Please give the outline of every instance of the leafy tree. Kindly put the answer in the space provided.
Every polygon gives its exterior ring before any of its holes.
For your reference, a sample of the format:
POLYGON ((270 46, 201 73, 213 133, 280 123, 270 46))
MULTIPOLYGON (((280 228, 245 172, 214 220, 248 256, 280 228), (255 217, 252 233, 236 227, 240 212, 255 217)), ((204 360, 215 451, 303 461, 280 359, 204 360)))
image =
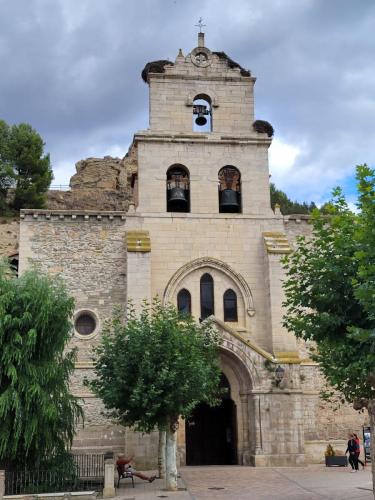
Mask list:
MULTIPOLYGON (((358 191, 359 189, 358 216, 350 211, 341 190, 337 188, 334 192, 333 200, 326 206, 330 216, 323 216, 316 210, 312 218, 313 238, 299 237, 295 252, 286 258, 285 263, 287 278, 284 284, 286 313, 284 317, 284 326, 298 337, 316 342, 316 350, 314 357, 320 364, 321 369, 332 388, 340 392, 345 400, 354 404, 355 409, 368 408, 373 437, 375 418, 375 174, 373 170, 364 165, 357 167, 358 191)), ((374 474, 374 446, 372 446, 373 457, 372 461, 374 474)))
POLYGON ((12 185, 14 181, 14 173, 12 168, 8 160, 9 128, 4 121, 0 120, 0 213, 6 213, 8 209, 6 199, 8 190, 12 185))
POLYGON ((41 208, 44 206, 46 193, 53 178, 49 154, 44 155, 44 144, 41 137, 30 125, 23 123, 10 127, 4 121, 0 121, 0 188, 4 205, 6 193, 10 186, 15 188, 12 206, 17 210, 21 208, 41 208))
POLYGON ((278 204, 283 215, 292 214, 310 214, 316 207, 315 202, 305 203, 307 202, 300 203, 296 201, 292 201, 287 195, 286 193, 276 188, 275 184, 270 183, 270 187, 271 205, 273 210, 275 209, 275 205, 278 204))
POLYGON ((156 428, 166 431, 166 454, 167 486, 169 490, 177 490, 176 445, 176 434, 179 416, 187 417, 201 400, 214 405, 219 394, 220 368, 218 362, 219 337, 208 322, 198 324, 189 316, 182 317, 172 305, 163 306, 156 298, 150 308, 146 303, 138 316, 131 308, 125 325, 119 311, 115 313, 112 320, 105 327, 100 345, 95 349, 95 379, 89 383, 95 394, 102 399, 111 416, 124 426, 133 426, 136 430, 149 433, 156 428))
POLYGON ((69 297, 62 283, 59 279, 46 276, 38 271, 26 271, 18 279, 12 276, 10 268, 2 261, 0 269, 0 462, 8 467, 27 466, 38 467, 44 463, 52 460, 58 456, 64 458, 73 438, 75 425, 83 414, 77 399, 69 392, 69 378, 74 369, 76 351, 65 351, 71 334, 71 326, 70 319, 74 304, 73 299, 69 297))

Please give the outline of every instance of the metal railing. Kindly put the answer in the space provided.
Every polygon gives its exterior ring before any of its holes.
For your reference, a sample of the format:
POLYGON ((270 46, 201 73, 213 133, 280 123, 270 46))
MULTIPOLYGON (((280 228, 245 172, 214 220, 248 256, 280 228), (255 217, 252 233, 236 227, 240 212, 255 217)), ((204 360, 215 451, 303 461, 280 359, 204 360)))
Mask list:
POLYGON ((80 478, 91 478, 104 477, 104 454, 72 454, 73 459, 77 468, 77 472, 80 478))
POLYGON ((72 456, 75 466, 75 471, 67 472, 56 470, 51 471, 45 470, 5 470, 5 494, 10 495, 48 493, 83 491, 102 491, 104 483, 104 454, 77 454, 72 456))
POLYGON ((50 190, 54 190, 67 191, 71 189, 70 186, 70 185, 52 184, 49 188, 50 190))

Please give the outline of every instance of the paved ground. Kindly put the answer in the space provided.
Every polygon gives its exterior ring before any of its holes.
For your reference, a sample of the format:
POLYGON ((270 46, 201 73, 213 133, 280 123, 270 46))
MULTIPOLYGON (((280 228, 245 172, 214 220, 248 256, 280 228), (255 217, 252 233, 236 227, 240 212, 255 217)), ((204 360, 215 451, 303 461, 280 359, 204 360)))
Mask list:
POLYGON ((136 480, 136 486, 133 490, 130 482, 122 485, 116 494, 122 499, 148 500, 162 498, 170 500, 203 500, 207 499, 236 500, 350 500, 354 499, 363 500, 373 500, 370 466, 367 470, 352 474, 348 468, 328 468, 319 465, 300 468, 259 468, 231 466, 185 467, 180 470, 181 475, 180 488, 186 486, 188 490, 171 493, 164 491, 164 481, 158 480, 151 484, 136 480))

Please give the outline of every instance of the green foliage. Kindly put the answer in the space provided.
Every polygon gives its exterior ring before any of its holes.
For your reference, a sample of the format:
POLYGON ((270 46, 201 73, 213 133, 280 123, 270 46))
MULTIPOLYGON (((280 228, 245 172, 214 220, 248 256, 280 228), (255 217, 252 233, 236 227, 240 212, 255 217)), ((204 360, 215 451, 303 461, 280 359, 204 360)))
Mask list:
POLYGON ((374 315, 375 305, 375 235, 374 172, 365 165, 357 167, 357 175, 359 195, 358 216, 350 211, 340 189, 334 190, 332 201, 327 204, 328 217, 322 217, 319 211, 314 211, 312 220, 313 228, 313 238, 299 237, 296 251, 285 259, 287 278, 284 283, 286 314, 284 318, 284 326, 298 337, 316 342, 317 350, 314 357, 320 364, 321 368, 329 383, 343 394, 347 401, 352 402, 358 398, 369 399, 374 398, 375 394, 373 376, 375 369, 375 339, 374 335, 375 319, 374 315))
POLYGON ((6 194, 10 187, 14 188, 14 197, 12 203, 12 207, 17 210, 21 208, 41 208, 44 206, 46 193, 53 178, 49 155, 44 155, 44 144, 41 137, 30 125, 22 123, 11 127, 4 121, 0 120, 0 210, 6 210, 6 194))
POLYGON ((9 127, 4 121, 0 120, 0 213, 7 213, 7 208, 6 198, 8 190, 12 185, 14 181, 14 173, 12 168, 8 160, 9 155, 8 151, 9 139, 9 127))
POLYGON ((74 369, 76 352, 65 350, 71 334, 71 324, 69 319, 73 313, 74 300, 68 296, 64 287, 59 279, 45 276, 39 271, 27 271, 18 279, 11 275, 11 269, 1 262, 0 272, 0 462, 5 462, 9 467, 13 464, 30 466, 36 468, 56 457, 66 456, 66 451, 73 439, 75 424, 83 415, 77 399, 69 392, 69 378, 74 369))
POLYGON ((271 206, 274 211, 275 205, 278 204, 283 215, 292 214, 310 214, 316 207, 315 202, 305 203, 307 202, 300 203, 296 201, 292 201, 284 192, 276 188, 275 184, 270 183, 271 206))
POLYGON ((95 350, 94 357, 96 378, 89 384, 92 389, 103 401, 111 416, 125 426, 134 426, 137 430, 151 432, 155 427, 164 428, 169 421, 176 421, 179 415, 187 417, 198 403, 202 401, 215 404, 219 395, 220 370, 218 360, 219 336, 208 322, 198 324, 189 316, 180 316, 176 308, 171 305, 163 307, 158 299, 154 299, 151 307, 145 303, 139 317, 131 309, 124 326, 119 310, 115 313, 112 320, 104 327, 101 343, 95 350))

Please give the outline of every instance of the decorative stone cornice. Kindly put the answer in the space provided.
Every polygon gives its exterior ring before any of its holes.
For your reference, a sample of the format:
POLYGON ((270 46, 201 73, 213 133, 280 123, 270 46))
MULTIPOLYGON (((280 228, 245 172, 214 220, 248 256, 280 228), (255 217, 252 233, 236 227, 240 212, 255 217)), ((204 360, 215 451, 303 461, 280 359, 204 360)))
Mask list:
POLYGON ((288 254, 292 252, 292 249, 286 236, 285 233, 279 232, 263 232, 263 236, 266 249, 268 254, 288 254))
POLYGON ((308 214, 291 214, 283 216, 284 223, 287 224, 293 220, 296 224, 300 224, 302 222, 306 224, 311 224, 312 218, 312 216, 308 214))
POLYGON ((301 364, 302 361, 299 356, 299 353, 295 351, 278 351, 280 352, 275 352, 275 356, 278 362, 282 364, 301 364))
POLYGON ((210 81, 226 82, 230 81, 239 82, 243 82, 243 81, 255 83, 257 77, 247 76, 243 76, 239 75, 227 76, 221 75, 217 76, 211 75, 207 78, 208 77, 201 77, 198 75, 177 74, 157 73, 150 73, 149 75, 155 80, 181 80, 182 78, 186 81, 190 80, 199 81, 210 81))
POLYGON ((183 133, 177 134, 165 132, 166 133, 156 133, 150 132, 150 133, 146 132, 140 132, 134 135, 134 142, 159 142, 182 143, 199 143, 220 144, 241 145, 252 144, 269 146, 272 142, 272 138, 267 137, 265 133, 263 137, 261 137, 256 132, 253 136, 249 135, 239 136, 226 136, 220 135, 196 133, 197 134, 187 133, 183 133))
POLYGON ((75 221, 79 222, 84 221, 99 221, 106 222, 116 220, 126 221, 126 212, 114 211, 98 211, 76 210, 48 210, 26 209, 22 209, 20 212, 20 219, 27 221, 49 221, 53 222, 65 220, 68 221, 75 221))
POLYGON ((127 252, 151 252, 151 242, 150 238, 149 231, 135 230, 127 231, 126 235, 127 247, 127 252))

